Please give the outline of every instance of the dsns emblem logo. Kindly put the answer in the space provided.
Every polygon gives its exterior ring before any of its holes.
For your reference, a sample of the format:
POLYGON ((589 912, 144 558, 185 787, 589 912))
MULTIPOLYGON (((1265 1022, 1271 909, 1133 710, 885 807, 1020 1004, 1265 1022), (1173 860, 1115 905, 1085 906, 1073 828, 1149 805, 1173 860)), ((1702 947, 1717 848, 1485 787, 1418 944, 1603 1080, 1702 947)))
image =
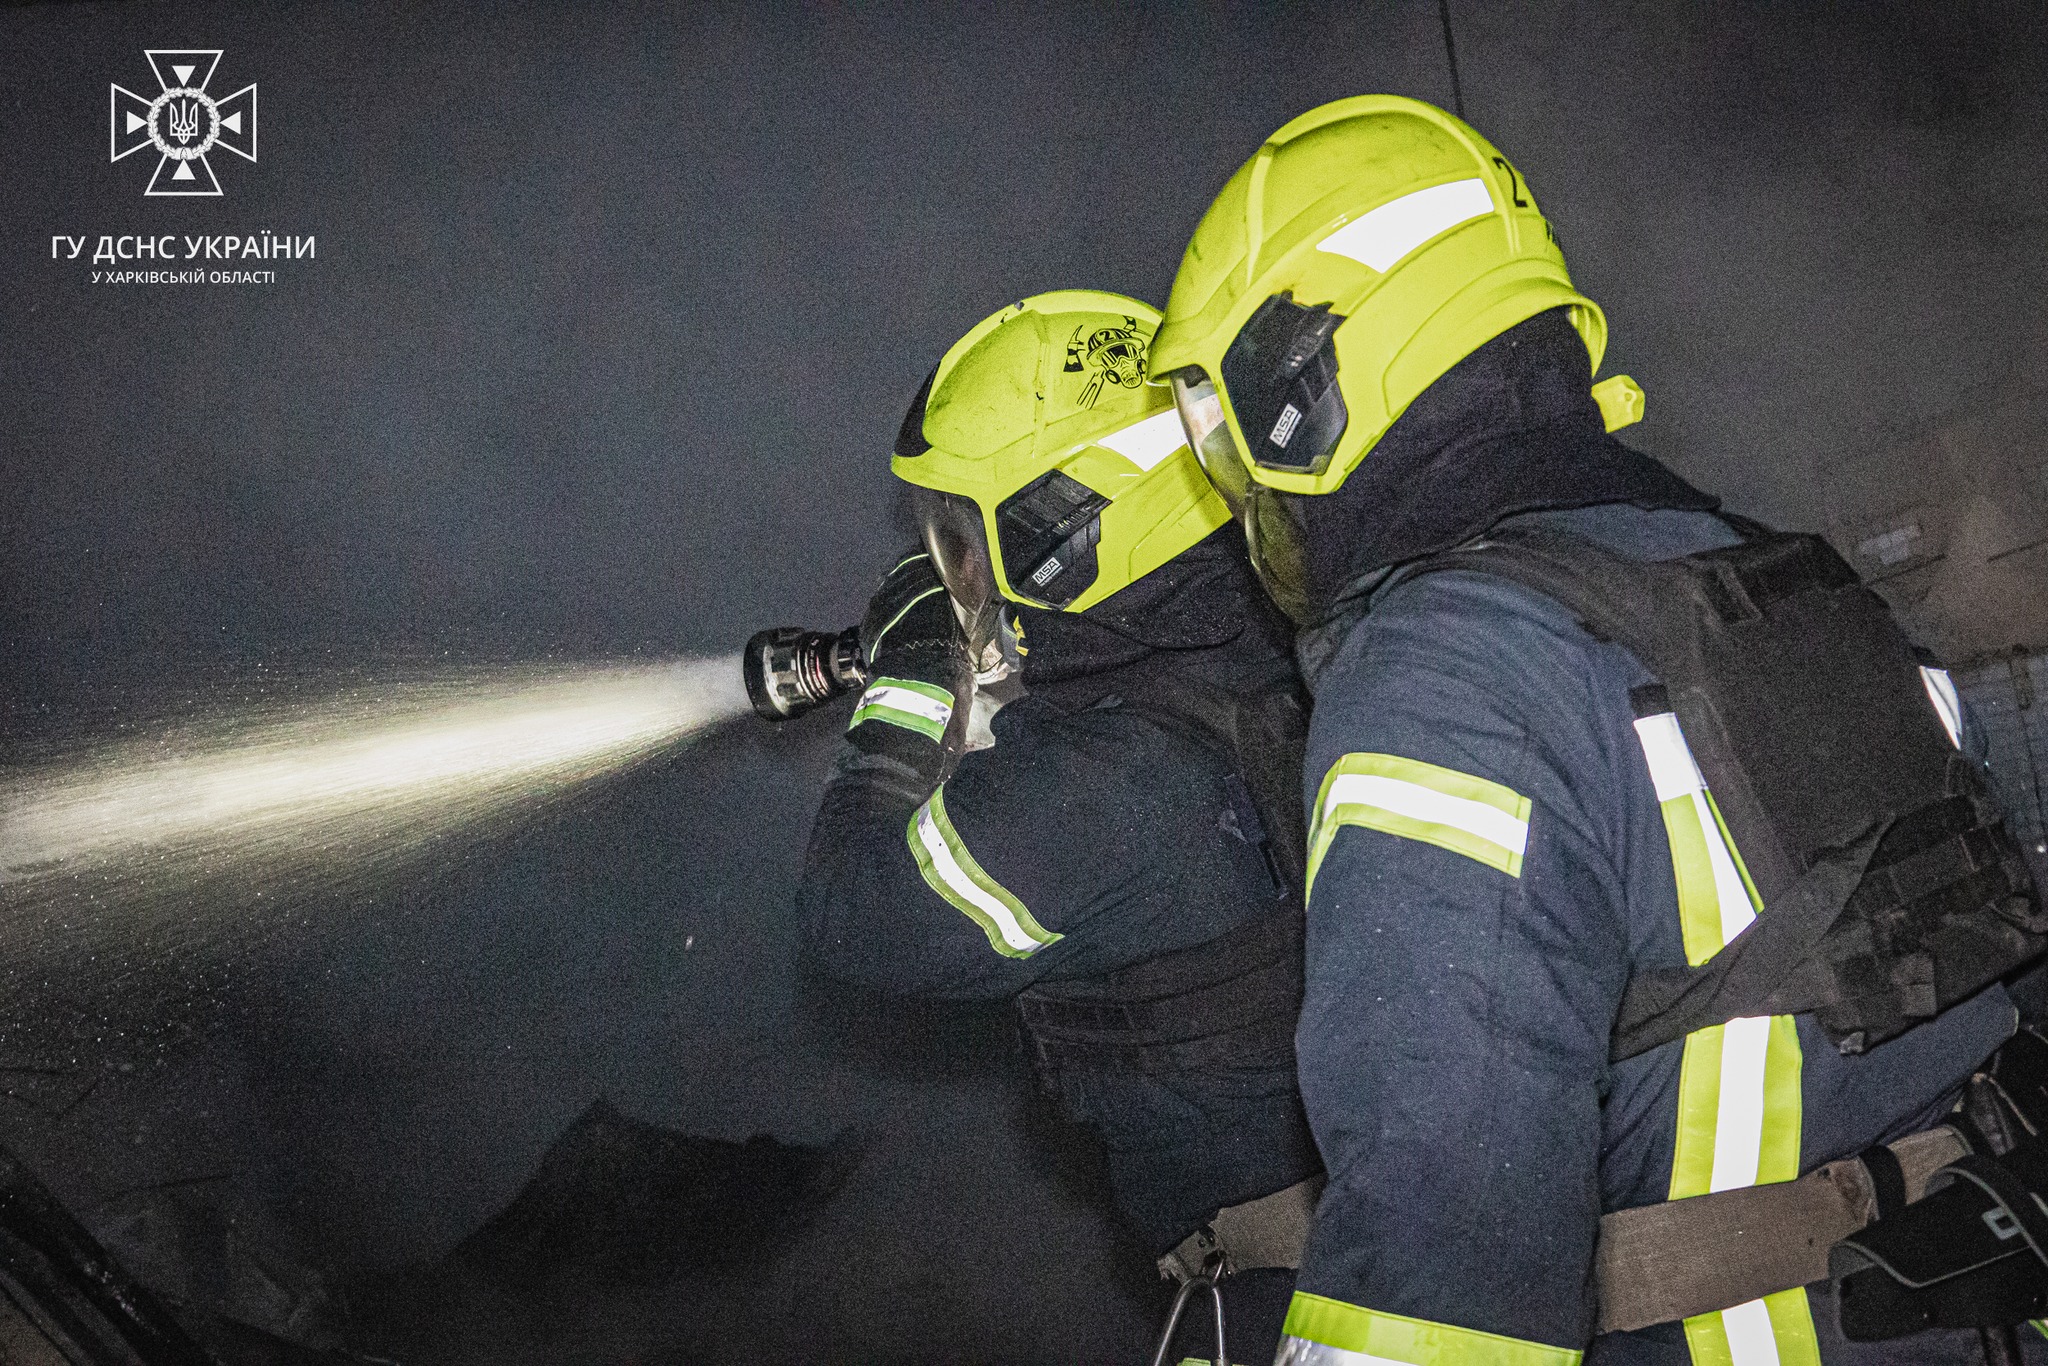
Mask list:
POLYGON ((223 193, 207 157, 218 148, 255 162, 257 158, 257 86, 253 83, 219 100, 206 91, 222 54, 222 50, 145 50, 161 92, 149 99, 116 85, 111 85, 110 159, 116 162, 148 147, 161 156, 144 194, 151 196, 218 196, 223 193))

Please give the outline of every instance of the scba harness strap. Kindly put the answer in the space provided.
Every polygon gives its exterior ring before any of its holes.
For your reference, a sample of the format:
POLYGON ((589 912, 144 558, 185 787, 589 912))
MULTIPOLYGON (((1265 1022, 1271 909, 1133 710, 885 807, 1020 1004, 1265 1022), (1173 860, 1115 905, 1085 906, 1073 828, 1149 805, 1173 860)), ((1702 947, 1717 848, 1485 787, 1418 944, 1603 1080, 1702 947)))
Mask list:
POLYGON ((1826 1165, 1794 1181, 1749 1186, 1610 1213, 1602 1217, 1595 1266, 1601 1332, 1631 1331, 1739 1305, 1776 1292, 1828 1278, 1830 1246, 1871 1223, 1884 1203, 1874 1167, 1887 1158, 1898 1166, 1902 1198, 1917 1199, 1936 1170, 1966 1153, 1965 1141, 1956 1129, 1945 1126, 1904 1138, 1890 1147, 1826 1165))
POLYGON ((1729 1190, 1610 1213, 1602 1218, 1595 1268, 1602 1332, 1630 1331, 1727 1307, 1832 1277, 1844 1336, 1870 1342, 1933 1328, 1991 1327, 2018 1323, 2048 1311, 2048 1182, 2048 1041, 2023 1027, 1971 1078, 1947 1123, 1827 1165, 1792 1181, 1729 1190))
POLYGON ((1883 603, 1823 539, 1743 526, 1747 540, 1727 548, 1652 563, 1628 559, 1573 535, 1536 527, 1499 527, 1479 541, 1410 565, 1402 576, 1462 569, 1503 577, 1561 603, 1598 639, 1626 647, 1656 677, 1659 702, 1675 713, 1764 910, 1753 924, 1699 967, 1642 971, 1629 982, 1614 1029, 1610 1054, 1616 1061, 1732 1019, 1811 1012, 1843 1053, 1855 1053, 1895 1036, 2048 952, 2048 921, 1981 767, 1958 753, 1910 646, 1883 603))

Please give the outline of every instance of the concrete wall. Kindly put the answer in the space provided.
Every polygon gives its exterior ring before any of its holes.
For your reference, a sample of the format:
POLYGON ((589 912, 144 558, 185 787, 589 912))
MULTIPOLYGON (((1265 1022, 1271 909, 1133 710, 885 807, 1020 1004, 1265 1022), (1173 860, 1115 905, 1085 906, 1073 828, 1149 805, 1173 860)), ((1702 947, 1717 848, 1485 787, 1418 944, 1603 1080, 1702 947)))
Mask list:
POLYGON ((1967 391, 1954 407, 1899 441, 1878 443, 1859 458, 1845 460, 1843 476, 1824 485, 1828 532, 1839 549, 1891 600, 1922 642, 1949 661, 1972 663, 2017 650, 2038 650, 2048 643, 2048 435, 2048 391, 2030 371, 1967 391))

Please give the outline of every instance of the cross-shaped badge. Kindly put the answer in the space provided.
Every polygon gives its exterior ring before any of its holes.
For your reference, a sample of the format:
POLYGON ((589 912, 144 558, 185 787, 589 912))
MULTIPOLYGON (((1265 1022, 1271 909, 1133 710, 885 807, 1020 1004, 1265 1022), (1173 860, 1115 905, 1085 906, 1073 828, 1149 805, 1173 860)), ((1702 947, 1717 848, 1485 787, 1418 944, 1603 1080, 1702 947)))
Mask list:
POLYGON ((257 86, 253 83, 218 101, 205 93, 223 50, 145 50, 162 92, 149 100, 116 84, 111 86, 110 160, 118 161, 148 146, 162 154, 145 194, 151 196, 219 196, 223 192, 206 158, 217 146, 253 162, 257 160, 257 86))

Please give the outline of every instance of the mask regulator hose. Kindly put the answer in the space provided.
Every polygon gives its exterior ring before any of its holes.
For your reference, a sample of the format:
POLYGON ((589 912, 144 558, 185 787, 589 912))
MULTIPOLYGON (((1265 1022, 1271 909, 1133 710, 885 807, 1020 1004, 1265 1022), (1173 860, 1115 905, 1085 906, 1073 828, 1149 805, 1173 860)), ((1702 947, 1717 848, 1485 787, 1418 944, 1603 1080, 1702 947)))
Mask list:
POLYGON ((838 696, 865 686, 870 674, 861 652, 858 626, 836 633, 784 626, 756 632, 748 641, 742 658, 745 687, 755 712, 770 721, 786 721, 838 696))

